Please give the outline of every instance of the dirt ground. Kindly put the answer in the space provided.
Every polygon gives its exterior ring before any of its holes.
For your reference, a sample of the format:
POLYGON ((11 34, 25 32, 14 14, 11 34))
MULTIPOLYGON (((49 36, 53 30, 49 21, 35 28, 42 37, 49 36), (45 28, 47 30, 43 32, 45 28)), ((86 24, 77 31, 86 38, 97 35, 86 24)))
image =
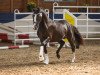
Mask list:
POLYGON ((52 47, 48 48, 49 57, 50 61, 50 64, 48 65, 46 65, 41 62, 40 63, 38 59, 39 51, 39 46, 31 45, 29 48, 15 49, 0 50, 0 75, 100 75, 100 41, 85 41, 85 45, 80 47, 80 49, 78 50, 76 50, 76 59, 75 63, 71 63, 70 61, 71 59, 71 50, 68 48, 63 48, 60 53, 61 57, 62 58, 58 59, 57 58, 55 53, 57 48, 56 47, 52 47))

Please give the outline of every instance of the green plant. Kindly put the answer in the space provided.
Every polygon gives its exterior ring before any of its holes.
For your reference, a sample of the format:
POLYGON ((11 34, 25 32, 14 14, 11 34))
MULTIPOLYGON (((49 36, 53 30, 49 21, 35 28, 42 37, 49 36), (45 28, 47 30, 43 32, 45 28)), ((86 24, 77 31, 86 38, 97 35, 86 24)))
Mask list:
POLYGON ((27 5, 27 9, 30 13, 32 10, 32 9, 36 7, 36 3, 32 2, 28 2, 27 5))

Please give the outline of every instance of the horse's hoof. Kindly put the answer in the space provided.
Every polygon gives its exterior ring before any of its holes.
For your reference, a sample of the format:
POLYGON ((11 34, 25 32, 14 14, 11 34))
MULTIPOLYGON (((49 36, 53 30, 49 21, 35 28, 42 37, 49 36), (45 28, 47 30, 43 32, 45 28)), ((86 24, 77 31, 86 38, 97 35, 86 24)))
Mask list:
POLYGON ((43 63, 47 65, 49 64, 49 60, 44 60, 43 63))
POLYGON ((76 46, 76 49, 79 49, 79 46, 76 46))
POLYGON ((60 59, 60 55, 58 54, 57 53, 57 58, 60 59))
POLYGON ((45 65, 46 63, 46 65, 49 64, 49 59, 48 54, 45 54, 45 60, 43 61, 45 65))

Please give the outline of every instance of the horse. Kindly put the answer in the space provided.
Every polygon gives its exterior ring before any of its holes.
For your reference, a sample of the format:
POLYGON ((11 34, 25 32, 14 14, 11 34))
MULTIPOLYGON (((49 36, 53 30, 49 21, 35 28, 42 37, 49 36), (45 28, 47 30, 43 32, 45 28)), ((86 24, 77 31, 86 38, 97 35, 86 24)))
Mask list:
POLYGON ((78 48, 79 50, 79 46, 83 44, 83 39, 81 35, 76 27, 69 24, 66 20, 54 21, 49 18, 44 10, 38 7, 39 8, 34 8, 33 11, 33 22, 34 20, 35 15, 36 17, 36 22, 33 28, 36 29, 37 29, 37 34, 39 38, 41 43, 39 56, 39 60, 44 62, 45 64, 49 64, 49 59, 47 49, 46 47, 48 42, 58 42, 60 45, 56 52, 56 55, 58 59, 60 58, 60 54, 59 53, 61 49, 65 43, 64 39, 68 39, 68 41, 70 44, 72 52, 72 58, 71 62, 75 62, 75 49, 78 48))

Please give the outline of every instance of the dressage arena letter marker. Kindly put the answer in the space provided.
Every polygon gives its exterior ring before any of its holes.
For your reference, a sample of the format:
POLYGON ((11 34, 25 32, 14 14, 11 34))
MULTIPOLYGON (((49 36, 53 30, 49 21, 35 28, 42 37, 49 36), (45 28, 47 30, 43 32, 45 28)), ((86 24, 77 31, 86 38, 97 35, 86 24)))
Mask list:
POLYGON ((40 49, 39 60, 42 61, 44 60, 43 51, 44 53, 44 46, 40 46, 40 49))

